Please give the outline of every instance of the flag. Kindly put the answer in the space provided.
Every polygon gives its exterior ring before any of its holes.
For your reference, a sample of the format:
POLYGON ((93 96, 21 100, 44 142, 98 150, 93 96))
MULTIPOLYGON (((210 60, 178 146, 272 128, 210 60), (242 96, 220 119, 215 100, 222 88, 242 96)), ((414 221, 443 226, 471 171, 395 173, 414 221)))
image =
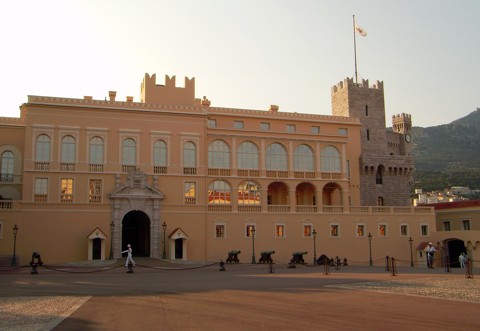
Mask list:
POLYGON ((362 36, 367 36, 367 32, 362 28, 355 24, 355 30, 362 36))

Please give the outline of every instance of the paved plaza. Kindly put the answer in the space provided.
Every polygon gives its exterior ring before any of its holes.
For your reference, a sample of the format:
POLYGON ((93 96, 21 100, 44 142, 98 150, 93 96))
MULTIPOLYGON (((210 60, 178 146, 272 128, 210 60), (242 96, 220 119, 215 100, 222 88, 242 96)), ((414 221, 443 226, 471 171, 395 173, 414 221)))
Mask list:
POLYGON ((417 330, 480 330, 480 280, 475 277, 467 279, 461 269, 452 270, 400 267, 394 276, 382 266, 342 266, 340 270, 331 267, 327 275, 323 266, 299 265, 295 268, 288 268, 286 264, 275 264, 272 273, 267 264, 225 264, 226 271, 219 271, 219 263, 174 263, 151 259, 138 259, 133 273, 128 273, 121 261, 103 264, 82 264, 38 267, 38 274, 31 274, 29 267, 14 269, 0 268, 0 330, 309 330, 404 330, 411 327, 417 330))

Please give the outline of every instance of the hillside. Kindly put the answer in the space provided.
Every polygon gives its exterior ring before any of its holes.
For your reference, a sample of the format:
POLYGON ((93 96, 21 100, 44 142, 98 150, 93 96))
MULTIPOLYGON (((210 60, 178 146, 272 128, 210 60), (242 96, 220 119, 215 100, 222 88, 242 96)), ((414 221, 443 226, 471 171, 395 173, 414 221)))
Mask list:
POLYGON ((428 191, 441 189, 452 186, 468 186, 472 189, 480 189, 480 107, 477 110, 462 118, 456 120, 448 124, 425 128, 417 127, 412 127, 412 135, 413 151, 416 169, 415 176, 415 188, 421 188, 428 191))

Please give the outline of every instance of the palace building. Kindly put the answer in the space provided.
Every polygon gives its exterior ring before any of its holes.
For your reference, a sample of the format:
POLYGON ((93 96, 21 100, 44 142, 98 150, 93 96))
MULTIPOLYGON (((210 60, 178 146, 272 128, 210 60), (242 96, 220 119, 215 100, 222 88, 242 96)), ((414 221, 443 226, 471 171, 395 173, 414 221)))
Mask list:
POLYGON ((120 102, 112 90, 106 100, 96 100, 89 96, 80 99, 30 95, 27 102, 22 104, 20 118, 0 118, 0 256, 11 257, 14 244, 19 262, 28 263, 32 252, 40 252, 45 263, 51 263, 120 257, 127 244, 132 245, 134 255, 175 260, 219 261, 226 258, 229 251, 240 250, 240 262, 257 261, 262 251, 275 251, 274 260, 289 261, 295 251, 308 252, 304 260, 311 262, 322 254, 361 263, 383 259, 387 255, 410 261, 412 245, 430 241, 436 225, 433 207, 412 207, 409 197, 414 167, 410 144, 411 117, 407 114, 393 115, 392 130, 386 129, 383 82, 370 86, 368 80, 358 84, 347 78, 332 88, 332 115, 282 112, 275 104, 264 110, 213 107, 209 99, 195 97, 195 78, 185 78, 184 87, 177 87, 175 77, 166 76, 164 85, 157 85, 156 76, 145 74, 141 87, 140 100, 128 97, 120 102), (15 224, 19 228, 14 239, 11 230, 15 224))

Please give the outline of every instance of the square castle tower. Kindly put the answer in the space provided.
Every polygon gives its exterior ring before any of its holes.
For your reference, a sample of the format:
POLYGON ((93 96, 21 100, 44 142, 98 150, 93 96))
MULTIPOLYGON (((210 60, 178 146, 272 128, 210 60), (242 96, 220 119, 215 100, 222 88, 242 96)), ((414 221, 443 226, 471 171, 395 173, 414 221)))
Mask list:
POLYGON ((411 150, 411 138, 410 133, 412 125, 411 116, 407 114, 394 115, 392 119, 392 130, 386 128, 385 113, 384 90, 383 82, 377 81, 376 85, 370 86, 368 80, 364 80, 360 83, 355 83, 350 77, 332 87, 331 93, 332 103, 332 114, 336 116, 353 117, 359 118, 362 125, 361 134, 360 180, 361 204, 366 206, 368 205, 407 206, 411 204, 410 199, 411 186, 413 182, 412 176, 414 169, 414 161, 411 150))

